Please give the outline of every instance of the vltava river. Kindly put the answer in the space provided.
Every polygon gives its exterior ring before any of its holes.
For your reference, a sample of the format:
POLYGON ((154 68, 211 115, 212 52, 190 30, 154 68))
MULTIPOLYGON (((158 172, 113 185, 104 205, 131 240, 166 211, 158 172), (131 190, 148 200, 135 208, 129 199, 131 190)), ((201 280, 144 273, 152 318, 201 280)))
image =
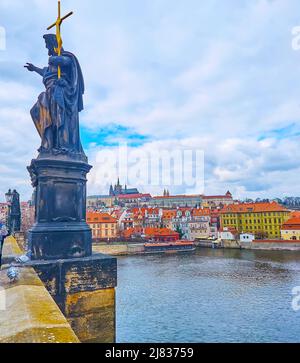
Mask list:
POLYGON ((300 311, 296 312, 292 309, 292 289, 300 284, 300 253, 296 252, 220 250, 201 249, 192 255, 182 255, 164 256, 160 255, 123 257, 118 258, 117 321, 117 342, 263 342, 300 342, 300 311))

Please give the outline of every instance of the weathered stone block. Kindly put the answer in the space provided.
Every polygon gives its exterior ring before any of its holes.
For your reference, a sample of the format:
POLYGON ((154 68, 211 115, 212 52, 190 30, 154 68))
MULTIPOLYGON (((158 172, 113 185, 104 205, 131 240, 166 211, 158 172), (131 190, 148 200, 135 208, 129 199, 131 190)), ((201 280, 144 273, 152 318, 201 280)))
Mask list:
POLYGON ((67 294, 65 297, 64 307, 65 306, 64 314, 79 338, 81 342, 111 343, 115 341, 115 289, 106 289, 92 292, 83 292, 72 294, 67 294))
POLYGON ((83 292, 72 294, 67 294, 65 300, 65 310, 64 312, 66 316, 81 316, 86 313, 91 313, 98 312, 100 309, 108 307, 115 307, 115 289, 111 288, 112 289, 107 289, 90 292, 83 292))
POLYGON ((20 271, 20 276, 19 280, 13 283, 9 282, 6 276, 6 270, 0 271, 0 285, 5 298, 5 307, 0 315, 0 343, 73 343, 80 342, 72 329, 58 307, 49 294, 33 269, 29 268, 22 268, 20 271))
POLYGON ((114 288, 117 284, 117 259, 104 255, 99 254, 89 257, 78 259, 59 260, 51 261, 32 261, 27 263, 34 268, 52 296, 69 294, 80 292, 94 291, 103 289, 114 288))
POLYGON ((98 254, 86 258, 51 261, 32 261, 29 263, 37 271, 39 276, 67 319, 81 342, 95 342, 102 343, 106 342, 113 343, 115 340, 115 288, 117 284, 117 262, 116 258, 104 255, 98 254))
POLYGON ((85 314, 81 316, 73 317, 69 317, 68 320, 72 328, 75 332, 81 342, 88 343, 115 343, 115 309, 112 307, 106 307, 96 312, 89 314, 85 314))

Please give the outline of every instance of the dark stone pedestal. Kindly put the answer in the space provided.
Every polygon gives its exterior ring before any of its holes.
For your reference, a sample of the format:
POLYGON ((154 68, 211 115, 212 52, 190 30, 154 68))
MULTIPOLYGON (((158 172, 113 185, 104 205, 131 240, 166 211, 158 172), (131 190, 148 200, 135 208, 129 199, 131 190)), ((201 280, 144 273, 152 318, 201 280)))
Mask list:
POLYGON ((62 155, 46 156, 39 156, 39 158, 32 161, 31 165, 28 169, 31 175, 33 185, 36 189, 36 223, 29 232, 29 248, 32 254, 32 260, 48 260, 86 257, 92 255, 91 231, 86 222, 86 176, 92 167, 83 159, 78 160, 62 155))
POLYGON ((81 342, 111 343, 115 342, 115 288, 117 284, 117 259, 100 254, 97 254, 86 258, 48 261, 32 261, 25 265, 33 267, 51 295, 69 322, 75 333, 81 342))
POLYGON ((42 154, 32 162, 28 169, 31 175, 32 182, 35 189, 36 223, 29 232, 28 245, 31 255, 31 261, 27 265, 33 267, 51 295, 71 325, 75 333, 81 342, 113 343, 115 339, 115 289, 117 282, 117 259, 102 255, 92 255, 92 241, 91 230, 86 222, 86 177, 91 168, 83 153, 72 154, 62 151, 51 151, 51 154, 42 154))

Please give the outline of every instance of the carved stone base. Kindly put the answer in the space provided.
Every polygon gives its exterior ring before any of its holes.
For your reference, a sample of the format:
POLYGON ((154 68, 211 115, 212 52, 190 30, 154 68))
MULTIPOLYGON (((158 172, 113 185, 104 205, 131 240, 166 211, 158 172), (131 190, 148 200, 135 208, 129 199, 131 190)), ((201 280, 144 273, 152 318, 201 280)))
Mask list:
POLYGON ((30 248, 32 255, 32 260, 37 260, 42 259, 47 260, 67 258, 77 258, 89 256, 92 254, 91 238, 91 233, 90 229, 86 223, 60 223, 44 224, 38 223, 30 231, 28 236, 30 248))
POLYGON ((31 165, 28 169, 31 175, 33 185, 36 189, 35 203, 36 209, 36 223, 29 233, 29 248, 32 254, 32 260, 48 260, 70 258, 76 257, 77 258, 90 256, 92 253, 91 231, 86 222, 86 176, 92 167, 87 162, 70 159, 66 156, 58 155, 59 156, 46 157, 39 156, 39 158, 32 161, 31 165))

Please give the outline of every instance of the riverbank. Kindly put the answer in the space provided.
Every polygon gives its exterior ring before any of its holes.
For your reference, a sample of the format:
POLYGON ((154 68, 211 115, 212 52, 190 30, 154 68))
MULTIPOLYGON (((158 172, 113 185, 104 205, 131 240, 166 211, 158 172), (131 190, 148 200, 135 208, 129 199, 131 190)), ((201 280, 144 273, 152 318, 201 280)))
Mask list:
POLYGON ((113 256, 122 256, 139 255, 144 254, 144 244, 127 244, 123 243, 121 244, 93 244, 93 251, 96 253, 100 253, 113 256))
MULTIPOLYGON (((216 241, 207 241, 204 240, 195 242, 197 249, 217 249, 250 250, 283 251, 300 251, 300 242, 288 241, 268 240, 260 241, 253 241, 252 243, 248 243, 235 241, 223 241, 220 243, 216 241)), ((112 244, 93 244, 93 251, 96 253, 100 253, 113 256, 124 256, 145 255, 145 249, 143 243, 132 244, 126 243, 116 243, 112 244)))
POLYGON ((154 254, 159 253, 157 254, 171 253, 169 254, 178 253, 188 253, 196 251, 194 247, 191 242, 189 244, 193 248, 186 248, 186 244, 181 244, 178 249, 178 245, 170 249, 162 250, 154 250, 150 251, 147 245, 145 249, 145 244, 143 243, 132 244, 126 243, 99 244, 95 243, 97 244, 93 244, 93 253, 100 253, 112 256, 126 256, 143 255, 154 254))
POLYGON ((279 240, 281 241, 275 240, 255 240, 257 241, 253 241, 250 245, 250 247, 248 247, 248 243, 243 243, 243 248, 248 249, 246 248, 251 249, 256 250, 254 249, 263 250, 272 250, 293 251, 300 251, 300 241, 295 241, 279 240))
POLYGON ((195 242, 195 245, 199 248, 211 248, 230 249, 257 250, 292 251, 300 251, 300 241, 275 240, 255 240, 252 242, 242 242, 234 240, 211 241, 205 240, 195 242))

